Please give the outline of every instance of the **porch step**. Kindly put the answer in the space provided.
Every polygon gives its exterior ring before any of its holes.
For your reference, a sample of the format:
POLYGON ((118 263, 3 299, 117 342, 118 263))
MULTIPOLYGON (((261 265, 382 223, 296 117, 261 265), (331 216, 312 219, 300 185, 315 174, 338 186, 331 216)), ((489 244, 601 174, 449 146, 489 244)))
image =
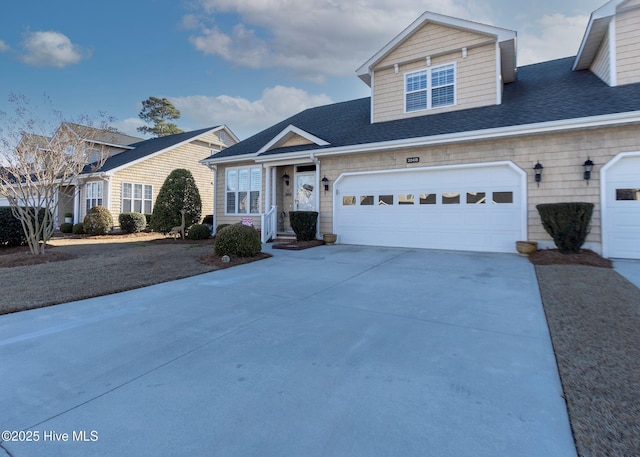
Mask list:
POLYGON ((295 241, 296 237, 295 233, 279 232, 278 234, 277 232, 275 239, 272 241, 277 242, 286 242, 295 241))

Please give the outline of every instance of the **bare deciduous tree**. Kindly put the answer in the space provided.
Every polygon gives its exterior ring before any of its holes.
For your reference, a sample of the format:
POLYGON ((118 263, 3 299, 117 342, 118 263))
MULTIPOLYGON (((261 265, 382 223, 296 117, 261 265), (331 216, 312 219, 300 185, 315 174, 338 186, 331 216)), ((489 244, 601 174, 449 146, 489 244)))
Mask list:
POLYGON ((106 120, 101 121, 100 127, 94 127, 92 118, 84 116, 72 122, 65 121, 60 112, 52 109, 50 102, 45 96, 47 118, 38 117, 39 108, 33 106, 25 96, 12 94, 8 101, 15 107, 12 115, 0 112, 7 130, 0 129, 0 195, 8 200, 14 216, 21 222, 31 254, 44 254, 47 241, 54 231, 54 215, 57 211, 59 191, 63 185, 68 185, 82 173, 89 173, 100 168, 107 158, 106 137, 109 133, 106 120))

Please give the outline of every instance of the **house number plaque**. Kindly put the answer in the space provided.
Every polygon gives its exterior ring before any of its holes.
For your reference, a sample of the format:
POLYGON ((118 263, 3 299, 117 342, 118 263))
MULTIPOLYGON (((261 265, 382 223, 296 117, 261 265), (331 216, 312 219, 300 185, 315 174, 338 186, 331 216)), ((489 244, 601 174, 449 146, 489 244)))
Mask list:
POLYGON ((419 157, 410 157, 406 158, 406 163, 419 163, 420 159, 419 157))

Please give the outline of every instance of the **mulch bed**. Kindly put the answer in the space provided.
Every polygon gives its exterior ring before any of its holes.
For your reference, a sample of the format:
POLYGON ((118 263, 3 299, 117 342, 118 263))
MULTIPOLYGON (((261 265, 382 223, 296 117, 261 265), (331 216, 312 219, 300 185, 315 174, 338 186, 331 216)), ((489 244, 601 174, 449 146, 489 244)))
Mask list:
POLYGON ((591 250, 583 249, 577 254, 564 254, 556 249, 545 249, 533 252, 529 256, 529 260, 535 265, 584 265, 605 268, 612 268, 612 263, 610 260, 603 258, 591 250))

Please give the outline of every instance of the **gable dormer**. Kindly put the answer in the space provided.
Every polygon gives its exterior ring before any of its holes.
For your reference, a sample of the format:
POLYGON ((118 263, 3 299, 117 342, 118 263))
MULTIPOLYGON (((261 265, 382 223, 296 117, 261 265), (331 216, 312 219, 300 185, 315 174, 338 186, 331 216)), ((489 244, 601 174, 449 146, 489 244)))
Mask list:
POLYGON ((611 86, 616 86, 640 82, 640 33, 638 27, 640 20, 640 0, 612 0, 592 13, 576 59, 574 63, 574 70, 590 70, 606 83, 611 86))
POLYGON ((516 80, 516 32, 504 29, 426 12, 357 70, 358 76, 371 87, 372 101, 372 123, 498 104, 502 103, 502 84, 516 80))

